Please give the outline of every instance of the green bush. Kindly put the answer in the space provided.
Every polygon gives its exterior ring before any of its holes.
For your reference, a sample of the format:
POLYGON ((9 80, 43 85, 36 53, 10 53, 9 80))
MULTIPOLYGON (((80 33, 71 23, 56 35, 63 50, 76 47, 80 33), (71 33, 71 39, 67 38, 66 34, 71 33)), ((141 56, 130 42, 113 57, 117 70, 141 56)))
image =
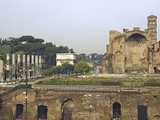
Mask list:
POLYGON ((87 62, 82 61, 80 62, 76 64, 75 63, 74 72, 76 73, 85 74, 90 72, 92 68, 87 64, 87 62))

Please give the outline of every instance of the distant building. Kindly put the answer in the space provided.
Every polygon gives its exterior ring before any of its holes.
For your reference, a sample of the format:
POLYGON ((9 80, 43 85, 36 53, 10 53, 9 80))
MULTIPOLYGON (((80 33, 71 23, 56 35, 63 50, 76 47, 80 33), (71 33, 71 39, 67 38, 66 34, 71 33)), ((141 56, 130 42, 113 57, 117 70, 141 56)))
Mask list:
POLYGON ((99 62, 100 64, 100 62, 103 57, 103 55, 101 54, 95 53, 90 54, 88 56, 89 60, 92 64, 97 65, 99 62))
POLYGON ((90 63, 94 65, 96 65, 100 63, 103 57, 103 54, 94 53, 88 54, 82 53, 84 54, 81 54, 77 55, 77 59, 78 63, 80 61, 85 61, 90 63))
POLYGON ((76 58, 75 54, 71 53, 57 53, 56 56, 56 66, 60 66, 65 63, 66 63, 74 65, 76 58))

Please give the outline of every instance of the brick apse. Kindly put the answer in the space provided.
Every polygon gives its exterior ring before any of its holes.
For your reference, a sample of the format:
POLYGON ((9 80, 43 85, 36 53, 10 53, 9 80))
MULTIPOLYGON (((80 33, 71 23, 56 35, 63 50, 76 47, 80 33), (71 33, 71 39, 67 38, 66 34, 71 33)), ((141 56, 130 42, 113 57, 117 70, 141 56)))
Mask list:
POLYGON ((25 94, 25 89, 20 89, 11 91, 6 94, 1 95, 0 104, 0 120, 24 120, 27 112, 27 119, 30 120, 160 120, 160 91, 159 87, 143 87, 131 88, 115 86, 101 87, 103 86, 56 86, 50 85, 52 86, 47 86, 41 85, 43 86, 33 86, 33 88, 28 90, 27 101, 27 111, 26 113, 25 94))

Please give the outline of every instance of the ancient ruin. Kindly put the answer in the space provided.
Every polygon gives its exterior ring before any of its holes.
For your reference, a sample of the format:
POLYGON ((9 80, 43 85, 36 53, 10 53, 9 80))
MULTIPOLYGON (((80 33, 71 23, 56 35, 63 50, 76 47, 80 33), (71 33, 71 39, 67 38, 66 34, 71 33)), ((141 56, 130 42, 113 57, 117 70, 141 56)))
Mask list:
POLYGON ((38 55, 31 55, 27 54, 29 55, 21 54, 6 54, 4 60, 0 60, 0 81, 3 82, 7 82, 17 80, 21 80, 28 79, 37 78, 41 76, 42 62, 42 57, 38 55))
MULTIPOLYGON (((50 79, 45 77, 39 84, 34 83, 27 86, 29 84, 23 85, 18 85, 11 88, 9 87, 0 87, 0 120, 160 120, 160 84, 159 80, 160 76, 159 74, 147 74, 150 73, 160 73, 160 42, 157 41, 157 16, 148 16, 148 28, 143 31, 136 27, 130 31, 126 29, 122 33, 115 31, 111 31, 109 45, 107 45, 107 53, 104 58, 102 64, 102 70, 106 73, 117 73, 120 75, 111 76, 110 79, 102 78, 95 77, 91 78, 87 85, 83 84, 69 84, 69 80, 65 76, 65 81, 63 84, 62 77, 53 79, 53 75, 50 79), (61 80, 60 84, 50 84, 57 80, 61 80), (121 74, 122 76, 118 73, 136 73, 136 74, 121 74), (45 82, 49 79, 50 80, 47 85, 42 83, 45 82), (137 74, 138 73, 148 73, 146 74, 137 74), (99 85, 97 81, 102 82, 99 85), (94 85, 90 83, 94 81, 94 85)), ((13 79, 17 80, 36 77, 40 75, 41 66, 42 60, 40 56, 35 55, 23 55, 15 54, 9 55, 6 55, 6 63, 0 61, 0 66, 5 66, 4 69, 0 68, 0 78, 3 79, 2 75, 6 76, 4 80, 8 81, 13 79)), ((81 81, 87 81, 88 76, 82 76, 81 81)), ((79 81, 73 77, 71 83, 79 81)))
POLYGON ((133 88, 129 88, 116 86, 110 86, 106 87, 98 86, 74 86, 76 87, 70 86, 46 86, 42 85, 40 86, 33 86, 33 89, 28 90, 28 98, 27 111, 26 113, 25 94, 25 89, 20 89, 13 91, 6 95, 1 96, 1 100, 0 113, 1 115, 0 120, 9 120, 13 119, 20 120, 25 120, 27 114, 27 120, 160 120, 160 108, 159 110, 160 99, 159 88, 148 87, 142 88, 137 87, 133 88))
POLYGON ((109 36, 109 43, 107 46, 107 52, 103 60, 102 65, 103 72, 108 73, 159 73, 160 71, 160 43, 157 39, 157 17, 152 15, 148 17, 148 24, 147 29, 143 30, 142 30, 138 27, 134 27, 133 30, 123 29, 122 33, 114 30, 110 31, 109 36))

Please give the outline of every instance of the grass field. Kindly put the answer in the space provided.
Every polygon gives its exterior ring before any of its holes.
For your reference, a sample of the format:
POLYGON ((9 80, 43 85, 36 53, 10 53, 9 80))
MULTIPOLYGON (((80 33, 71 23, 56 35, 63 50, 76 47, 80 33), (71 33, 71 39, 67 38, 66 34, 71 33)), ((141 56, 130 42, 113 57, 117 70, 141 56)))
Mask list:
POLYGON ((147 76, 145 77, 135 76, 137 77, 132 76, 130 77, 118 77, 120 78, 116 77, 95 77, 79 78, 71 77, 61 78, 57 78, 44 81, 41 81, 36 84, 53 85, 93 85, 110 86, 112 85, 117 86, 160 86, 160 77, 151 77, 147 76))

